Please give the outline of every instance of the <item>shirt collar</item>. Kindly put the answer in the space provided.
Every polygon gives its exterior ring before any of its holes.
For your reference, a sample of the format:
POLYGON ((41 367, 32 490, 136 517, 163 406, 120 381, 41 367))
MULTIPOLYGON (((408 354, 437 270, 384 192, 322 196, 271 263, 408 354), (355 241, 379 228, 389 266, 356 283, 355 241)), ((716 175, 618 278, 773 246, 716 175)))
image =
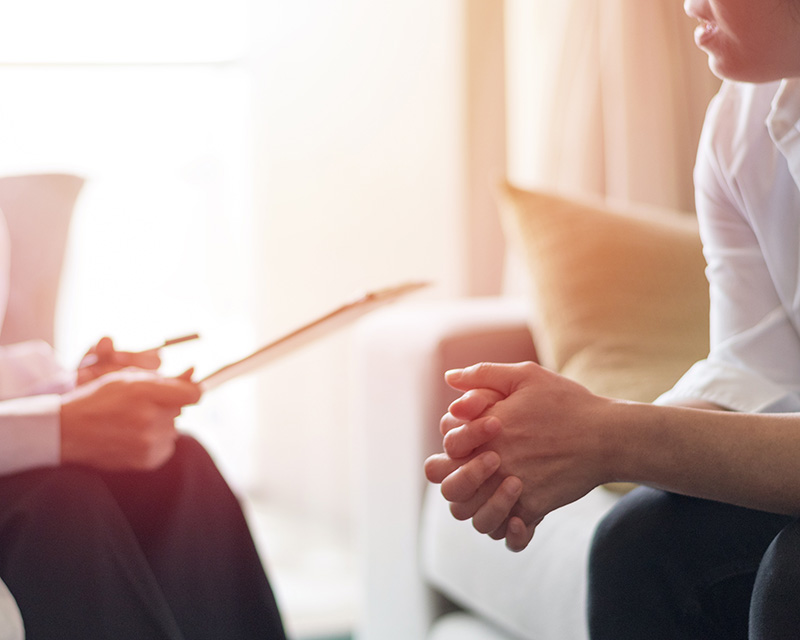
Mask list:
POLYGON ((800 132, 800 78, 789 78, 781 81, 772 102, 772 107, 767 120, 767 125, 773 141, 781 148, 792 141, 800 132))

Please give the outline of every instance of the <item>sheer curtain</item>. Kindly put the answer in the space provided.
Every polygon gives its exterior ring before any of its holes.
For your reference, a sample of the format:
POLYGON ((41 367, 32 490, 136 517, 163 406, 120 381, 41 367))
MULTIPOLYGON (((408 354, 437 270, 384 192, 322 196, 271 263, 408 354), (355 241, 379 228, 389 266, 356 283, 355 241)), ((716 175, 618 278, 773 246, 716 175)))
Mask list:
POLYGON ((509 116, 508 141, 510 178, 524 185, 534 185, 572 192, 591 192, 617 200, 642 202, 693 210, 692 169, 700 129, 707 104, 720 84, 708 69, 705 55, 693 43, 693 22, 684 15, 682 4, 676 0, 535 0, 507 0, 506 10, 509 116))

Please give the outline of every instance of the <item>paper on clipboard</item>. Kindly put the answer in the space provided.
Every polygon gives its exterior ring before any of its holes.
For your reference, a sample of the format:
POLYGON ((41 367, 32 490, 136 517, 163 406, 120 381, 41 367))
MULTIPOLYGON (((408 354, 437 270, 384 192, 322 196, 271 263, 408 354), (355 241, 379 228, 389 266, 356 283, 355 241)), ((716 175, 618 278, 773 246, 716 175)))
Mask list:
POLYGON ((234 378, 251 372, 347 325, 370 312, 382 306, 430 285, 426 282, 411 282, 370 292, 282 336, 247 356, 220 368, 203 378, 199 383, 204 392, 210 390, 234 378))

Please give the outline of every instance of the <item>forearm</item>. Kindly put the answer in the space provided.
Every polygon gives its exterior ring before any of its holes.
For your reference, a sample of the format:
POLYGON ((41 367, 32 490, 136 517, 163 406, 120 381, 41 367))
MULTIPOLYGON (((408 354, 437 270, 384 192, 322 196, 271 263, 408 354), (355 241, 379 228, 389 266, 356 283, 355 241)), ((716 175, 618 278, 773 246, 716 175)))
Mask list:
POLYGON ((607 429, 605 452, 609 474, 616 480, 632 481, 676 492, 774 512, 800 515, 800 417, 796 414, 752 414, 619 402, 612 404, 607 429))
POLYGON ((800 414, 763 414, 726 411, 705 403, 691 407, 636 403, 600 397, 572 381, 530 363, 509 365, 486 363, 448 374, 448 383, 460 390, 491 389, 502 396, 477 417, 469 408, 473 401, 467 394, 452 404, 442 423, 445 452, 427 459, 425 472, 430 481, 442 483, 442 493, 459 519, 471 518, 480 529, 505 538, 510 548, 517 550, 526 547, 538 522, 553 510, 577 500, 600 484, 616 481, 634 482, 680 493, 778 513, 800 515, 800 414), (516 477, 521 481, 516 502, 498 488, 497 479, 516 477), (491 430, 489 419, 498 421, 491 430))

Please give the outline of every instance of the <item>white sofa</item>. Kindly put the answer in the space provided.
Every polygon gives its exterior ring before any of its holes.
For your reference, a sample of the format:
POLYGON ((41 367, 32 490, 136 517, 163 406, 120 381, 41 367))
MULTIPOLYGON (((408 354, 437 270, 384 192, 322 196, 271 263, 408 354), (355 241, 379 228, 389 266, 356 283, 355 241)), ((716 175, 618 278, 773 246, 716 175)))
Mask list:
POLYGON ((587 637, 584 612, 587 552, 594 527, 618 497, 601 488, 579 501, 549 515, 540 526, 530 547, 518 555, 507 550, 504 545, 476 532, 469 523, 455 521, 436 487, 428 487, 421 468, 426 456, 441 449, 438 420, 456 395, 442 380, 445 370, 482 361, 512 362, 537 358, 527 323, 526 302, 500 298, 477 298, 402 306, 375 315, 363 322, 356 332, 354 387, 358 453, 358 524, 364 606, 356 637, 360 640, 508 640, 515 637, 536 640, 582 640, 587 637))
POLYGON ((354 359, 353 404, 358 443, 359 545, 363 560, 364 608, 358 640, 451 640, 469 638, 551 640, 583 640, 587 637, 585 607, 588 552, 595 527, 619 497, 604 487, 546 516, 528 549, 518 555, 452 517, 437 487, 427 487, 422 470, 424 458, 441 449, 438 421, 457 394, 443 382, 444 371, 482 361, 513 362, 534 359, 603 395, 650 403, 666 390, 708 349, 708 291, 696 217, 684 212, 638 206, 609 206, 602 202, 522 190, 506 185, 500 192, 506 238, 525 264, 528 286, 525 299, 477 298, 398 306, 366 320, 357 329, 354 359))

